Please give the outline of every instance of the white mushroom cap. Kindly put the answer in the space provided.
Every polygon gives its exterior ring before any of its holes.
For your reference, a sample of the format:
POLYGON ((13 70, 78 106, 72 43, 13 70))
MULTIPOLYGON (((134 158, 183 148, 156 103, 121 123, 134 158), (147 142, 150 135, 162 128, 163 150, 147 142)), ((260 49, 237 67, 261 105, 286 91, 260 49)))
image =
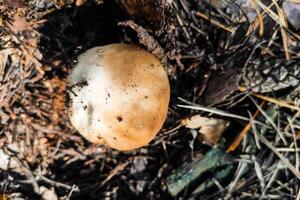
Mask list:
POLYGON ((142 146, 146 144, 154 138, 161 128, 166 118, 167 114, 170 95, 170 88, 167 75, 162 65, 156 57, 150 53, 134 45, 120 44, 112 44, 105 46, 92 48, 79 56, 77 64, 69 76, 69 86, 72 88, 70 94, 71 99, 70 116, 71 122, 81 135, 91 142, 105 144, 113 148, 120 150, 131 150, 142 146))

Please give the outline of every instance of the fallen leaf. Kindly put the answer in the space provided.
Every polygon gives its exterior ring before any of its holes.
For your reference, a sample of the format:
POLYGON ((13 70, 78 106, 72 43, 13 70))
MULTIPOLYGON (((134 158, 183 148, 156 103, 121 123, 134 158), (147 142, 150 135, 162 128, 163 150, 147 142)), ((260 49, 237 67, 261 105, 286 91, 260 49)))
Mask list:
POLYGON ((199 131, 205 143, 211 146, 213 146, 218 143, 222 135, 225 130, 229 125, 229 122, 225 120, 211 118, 210 120, 210 124, 208 124, 206 125, 201 127, 199 131))
POLYGON ((238 90, 240 75, 233 69, 229 68, 224 71, 224 72, 220 74, 215 72, 214 74, 213 72, 207 84, 207 86, 202 96, 204 104, 207 105, 213 104, 217 104, 223 102, 229 96, 233 93, 238 90))
POLYGON ((199 115, 195 115, 191 117, 183 120, 182 122, 185 126, 186 128, 193 129, 197 129, 206 124, 209 122, 209 118, 203 117, 199 115))
POLYGON ((206 144, 212 146, 218 143, 225 129, 229 126, 229 122, 225 120, 220 119, 203 117, 199 115, 195 115, 187 119, 184 119, 182 122, 186 128, 193 129, 199 129, 200 136, 206 144))

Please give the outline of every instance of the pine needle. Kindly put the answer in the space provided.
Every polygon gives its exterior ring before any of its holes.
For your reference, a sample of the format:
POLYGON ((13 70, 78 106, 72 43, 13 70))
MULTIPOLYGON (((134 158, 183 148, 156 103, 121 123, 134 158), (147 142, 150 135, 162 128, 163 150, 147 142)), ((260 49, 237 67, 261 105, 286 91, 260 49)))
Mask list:
MULTIPOLYGON (((244 137, 249 131, 251 128, 252 127, 250 121, 244 128, 238 136, 234 141, 229 147, 227 150, 228 153, 234 151, 241 142, 244 137)), ((261 110, 257 109, 253 117, 254 120, 257 117, 260 112, 260 111, 261 110)), ((265 102, 264 100, 261 104, 261 107, 264 106, 265 102)))
POLYGON ((270 97, 258 94, 253 93, 252 95, 256 97, 267 101, 278 105, 282 107, 284 107, 288 108, 292 110, 300 111, 300 107, 289 103, 288 101, 284 100, 280 100, 270 97))

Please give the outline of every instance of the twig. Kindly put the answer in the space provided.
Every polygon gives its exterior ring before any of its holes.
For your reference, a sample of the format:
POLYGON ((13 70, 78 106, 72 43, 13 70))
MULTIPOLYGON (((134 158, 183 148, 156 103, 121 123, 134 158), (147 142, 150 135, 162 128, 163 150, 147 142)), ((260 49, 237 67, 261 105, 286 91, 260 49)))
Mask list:
POLYGON ((67 190, 72 190, 73 188, 73 191, 78 192, 79 192, 79 188, 76 186, 74 187, 73 185, 72 187, 68 185, 55 181, 52 180, 44 176, 39 174, 36 178, 39 180, 43 181, 52 186, 58 188, 63 188, 67 190))
POLYGON ((207 172, 213 171, 215 169, 219 169, 215 173, 216 178, 218 176, 222 177, 227 174, 228 174, 233 165, 233 161, 232 157, 219 147, 215 147, 210 150, 202 159, 196 160, 191 163, 186 163, 181 166, 167 178, 167 183, 168 189, 171 195, 175 197, 185 188, 202 175, 207 172))

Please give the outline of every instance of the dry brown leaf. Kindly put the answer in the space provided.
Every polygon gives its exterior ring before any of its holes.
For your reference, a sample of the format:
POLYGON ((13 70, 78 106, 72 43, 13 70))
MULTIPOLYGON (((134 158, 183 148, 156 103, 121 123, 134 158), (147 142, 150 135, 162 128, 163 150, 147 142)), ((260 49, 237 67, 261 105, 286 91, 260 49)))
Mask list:
POLYGON ((213 146, 218 143, 225 129, 228 127, 229 123, 228 121, 217 119, 213 119, 213 117, 210 121, 210 124, 205 125, 200 128, 199 132, 201 135, 205 143, 211 146, 213 146))
POLYGON ((224 130, 229 126, 229 122, 225 120, 220 119, 203 117, 199 115, 196 115, 182 121, 186 128, 193 129, 199 129, 200 136, 204 141, 208 145, 212 146, 218 143, 224 130))
POLYGON ((204 105, 208 105, 221 103, 224 101, 233 93, 238 90, 239 83, 240 79, 240 77, 239 73, 235 70, 229 67, 226 67, 222 73, 217 73, 213 72, 208 82, 207 81, 207 86, 202 96, 204 105))
POLYGON ((206 124, 209 120, 209 118, 203 117, 199 115, 195 115, 191 117, 183 120, 182 122, 185 126, 186 128, 193 129, 197 129, 206 124))

